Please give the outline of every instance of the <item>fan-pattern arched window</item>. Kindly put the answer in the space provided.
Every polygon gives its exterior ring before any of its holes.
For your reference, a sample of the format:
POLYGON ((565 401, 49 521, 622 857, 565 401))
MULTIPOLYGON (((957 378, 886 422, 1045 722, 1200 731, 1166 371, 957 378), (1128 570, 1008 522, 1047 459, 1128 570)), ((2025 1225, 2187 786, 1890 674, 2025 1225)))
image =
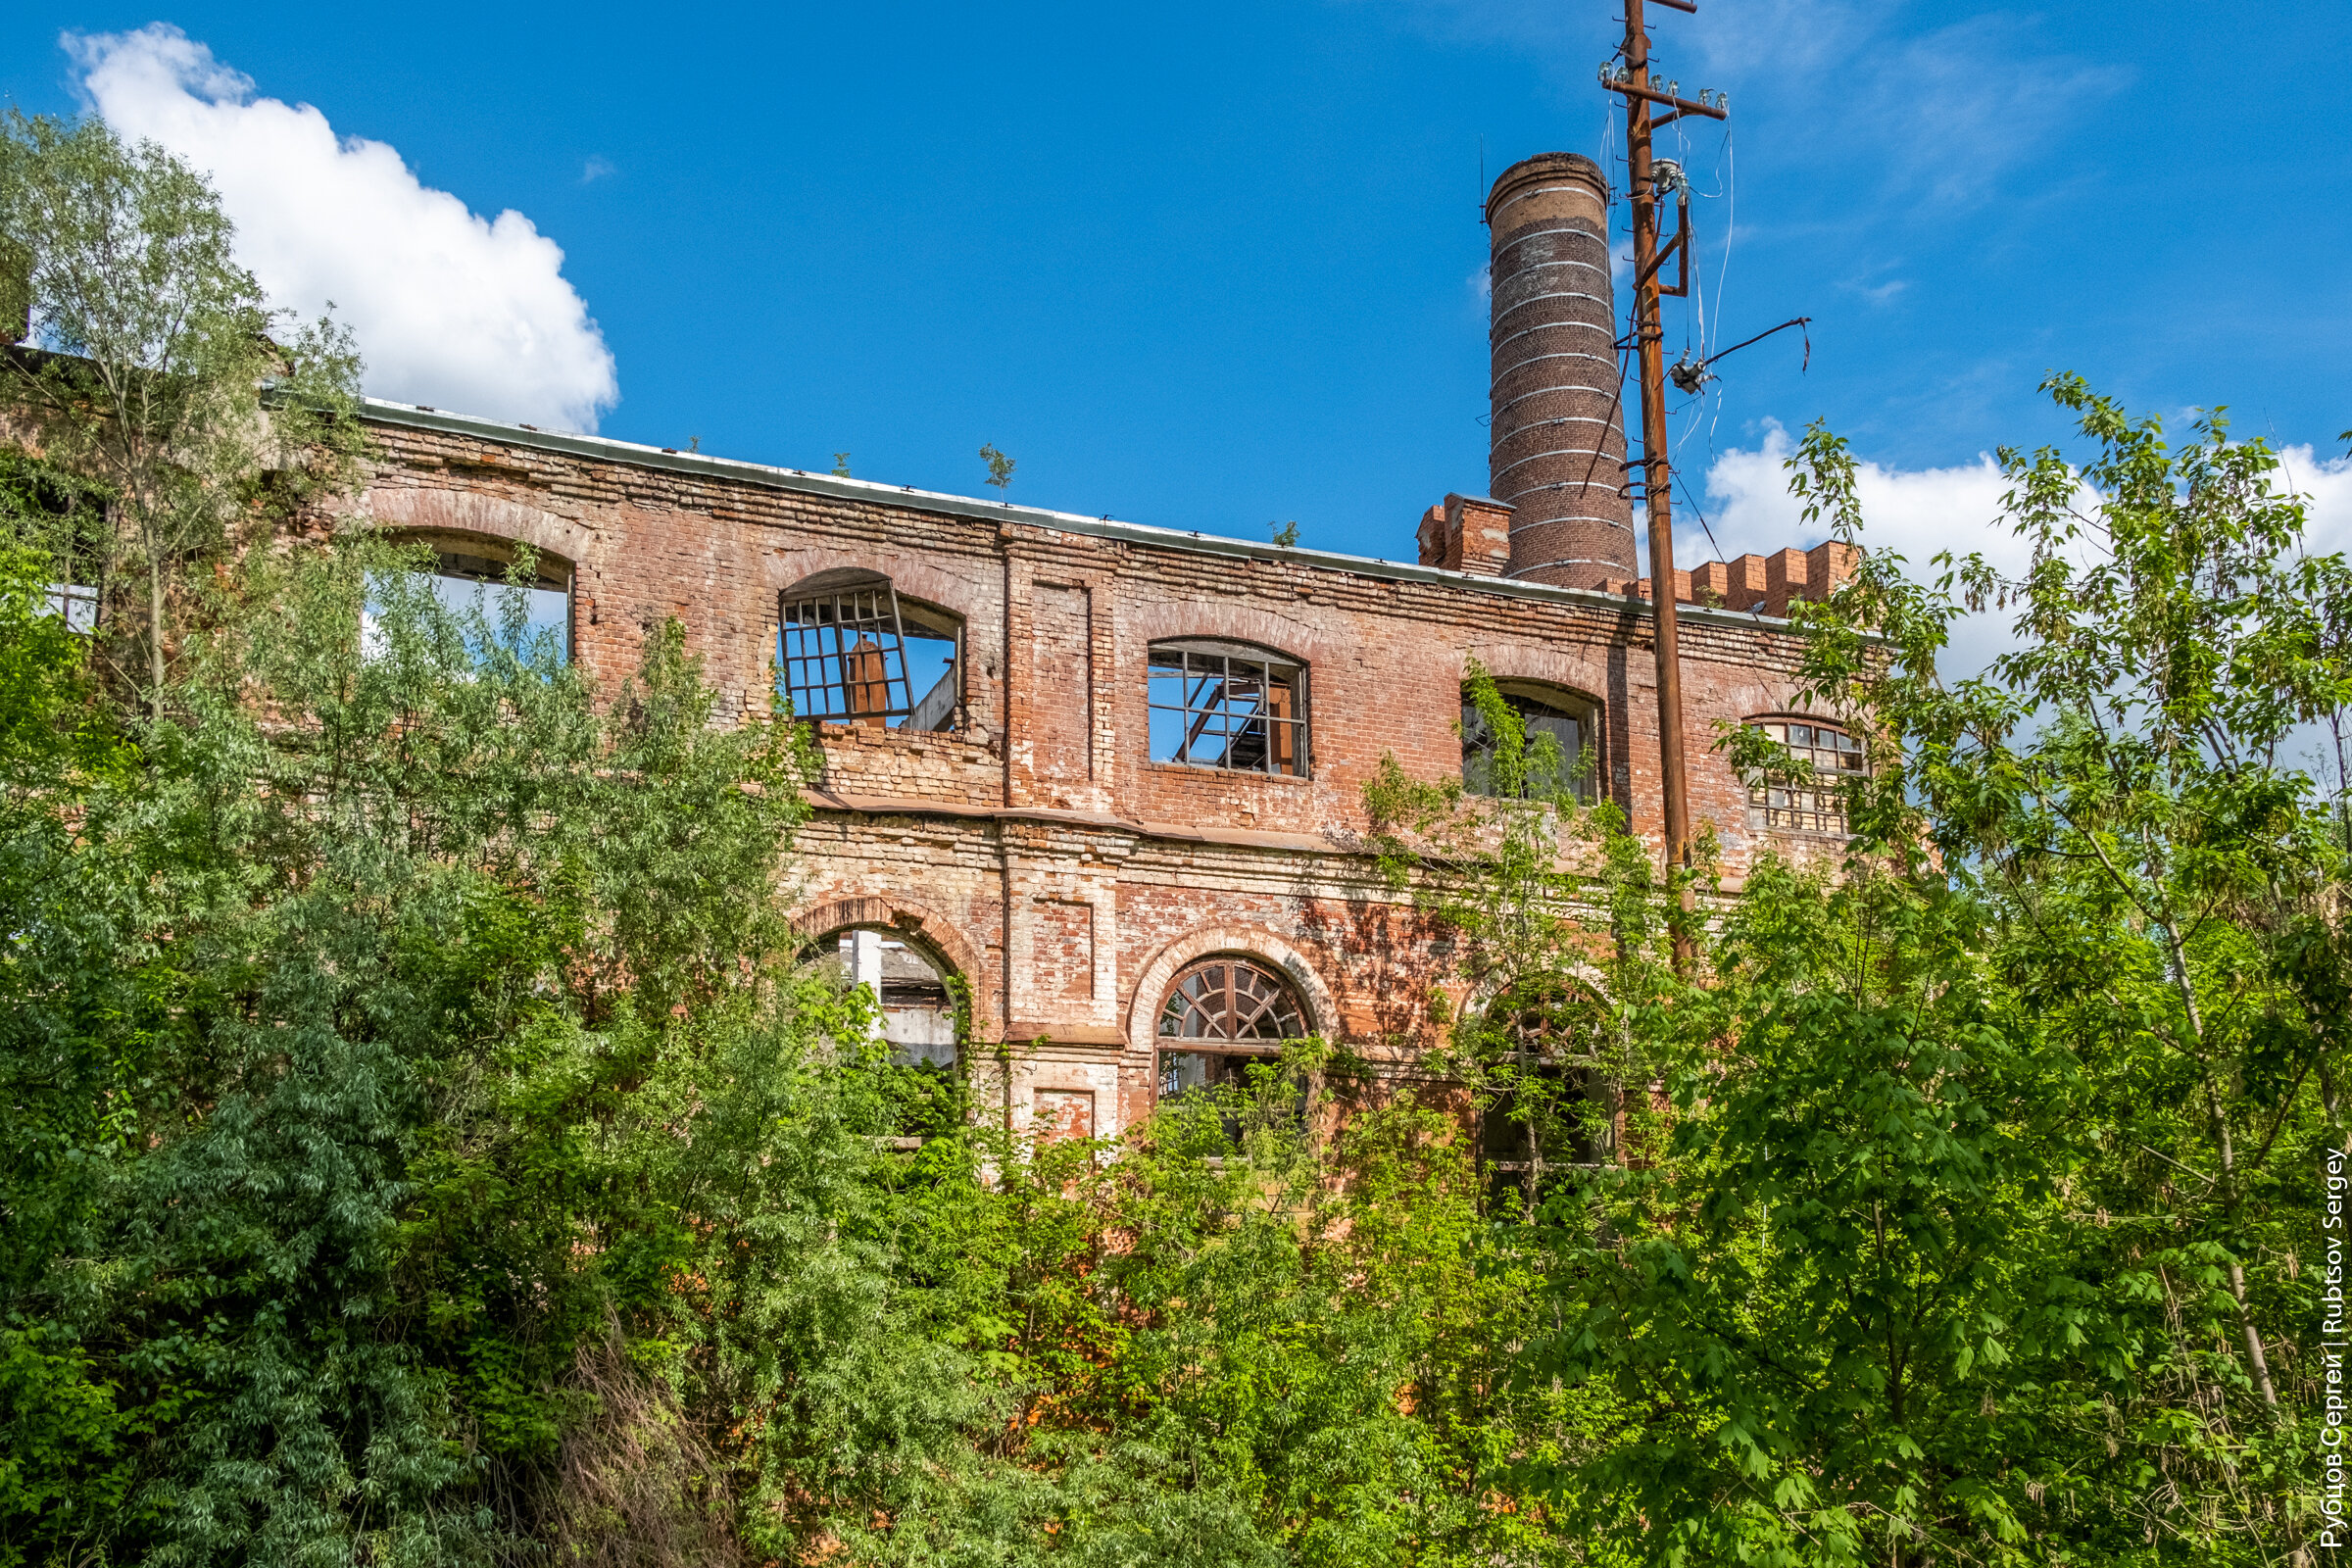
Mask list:
POLYGON ((1751 824, 1776 830, 1842 834, 1848 832, 1844 786, 1867 769, 1863 743, 1838 726, 1818 720, 1774 717, 1749 720, 1749 726, 1780 742, 1791 755, 1792 767, 1766 772, 1748 779, 1751 824))
MULTIPOLYGON (((1498 696, 1522 721, 1526 747, 1514 795, 1544 795, 1564 788, 1587 802, 1597 797, 1597 760, 1586 755, 1598 742, 1597 706, 1570 693, 1529 683, 1497 682, 1498 696), (1538 739, 1548 737, 1548 747, 1538 739)), ((1496 735, 1466 690, 1461 705, 1463 782, 1469 793, 1490 797, 1501 793, 1505 782, 1496 776, 1496 735)))
POLYGON ((1265 1061, 1278 1054, 1280 1042, 1307 1034, 1307 1016, 1291 986, 1272 968, 1245 958, 1223 956, 1199 961, 1179 973, 1168 990, 1159 1012, 1159 1090, 1163 1097, 1244 1080, 1251 1060, 1265 1061))
POLYGON ((1179 975, 1162 1006, 1159 1027, 1161 1038, 1217 1041, 1277 1040, 1296 1038, 1305 1032, 1302 1012, 1288 984, 1254 962, 1233 957, 1217 957, 1192 965, 1179 975))
POLYGON ((1200 640, 1160 642, 1150 649, 1148 690, 1150 752, 1152 760, 1304 777, 1308 766, 1306 667, 1282 656, 1244 644, 1200 640))
POLYGON ((953 730, 959 713, 961 620, 949 612, 900 597, 891 579, 877 572, 844 568, 816 574, 785 591, 780 603, 778 650, 782 689, 797 717, 920 731, 953 730))

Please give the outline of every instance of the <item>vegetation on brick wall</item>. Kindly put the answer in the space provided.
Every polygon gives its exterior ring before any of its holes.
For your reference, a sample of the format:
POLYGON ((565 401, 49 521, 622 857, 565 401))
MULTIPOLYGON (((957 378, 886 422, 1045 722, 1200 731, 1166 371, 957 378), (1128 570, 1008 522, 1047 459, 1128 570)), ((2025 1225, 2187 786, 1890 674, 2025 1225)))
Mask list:
MULTIPOLYGON (((2086 451, 2005 456, 2035 565, 2014 583, 1971 561, 1923 585, 1886 554, 1804 618, 1813 700, 1872 741, 1842 864, 1663 883, 1611 807, 1584 807, 1488 681, 1473 684, 1495 746, 1493 798, 1388 770, 1369 791, 1380 858, 1454 940, 1445 1081, 1398 1088, 1319 1041, 1112 1144, 1031 1147, 884 1055, 868 997, 819 980, 781 912, 811 761, 803 733, 760 716, 723 723, 678 624, 650 628, 636 674, 601 692, 525 616, 528 555, 486 610, 451 610, 415 555, 360 529, 294 547, 279 522, 348 471, 350 362, 321 349, 300 406, 261 443, 180 445, 204 526, 149 540, 98 448, 23 435, 0 461, 0 1564, 599 1563, 1544 1564, 2277 1563, 2317 1542, 2326 1161, 2345 1144, 2339 1042, 2351 998, 2341 725, 2352 673, 2352 574, 2306 555, 2269 451, 2207 424, 2180 450, 2065 378, 2086 451), (1969 603, 2014 607, 2019 646, 1990 679, 1946 684, 1936 658, 1969 603), (125 626, 69 632, 49 585, 120 548, 125 626), (1481 1128, 1501 1119, 1532 1157, 1498 1162, 1481 1128)), ((45 254, 18 200, 39 162, 129 156, 16 124, 0 234, 45 254)), ((1859 540, 1851 460, 1815 430, 1793 471, 1822 523, 1859 540)), ((205 200, 148 149, 137 176, 205 200)), ((247 382, 239 419, 276 418, 247 382)))

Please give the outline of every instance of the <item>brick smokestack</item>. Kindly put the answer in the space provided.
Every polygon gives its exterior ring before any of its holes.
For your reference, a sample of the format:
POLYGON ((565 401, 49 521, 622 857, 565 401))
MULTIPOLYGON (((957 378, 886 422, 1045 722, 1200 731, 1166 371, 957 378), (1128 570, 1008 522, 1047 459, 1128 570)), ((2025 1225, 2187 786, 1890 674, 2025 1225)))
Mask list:
POLYGON ((1575 587, 1633 577, 1637 568, 1631 504, 1626 494, 1622 407, 1612 413, 1618 377, 1605 178, 1597 165, 1581 155, 1545 152, 1513 165, 1494 181, 1485 210, 1491 232, 1491 496, 1512 507, 1507 576, 1575 587))

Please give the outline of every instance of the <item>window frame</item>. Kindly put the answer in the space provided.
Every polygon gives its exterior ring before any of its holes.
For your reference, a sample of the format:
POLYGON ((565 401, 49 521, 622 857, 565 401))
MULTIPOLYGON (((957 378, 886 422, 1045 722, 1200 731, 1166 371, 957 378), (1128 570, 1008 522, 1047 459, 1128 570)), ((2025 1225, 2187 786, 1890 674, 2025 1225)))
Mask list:
POLYGON ((1743 727, 1759 730, 1788 753, 1803 759, 1808 770, 1804 775, 1769 771, 1744 777, 1750 828, 1776 833, 1843 840, 1852 834, 1844 791, 1847 780, 1870 776, 1868 744, 1839 723, 1807 713, 1765 713, 1741 720, 1743 727), (1825 732, 1847 744, 1821 746, 1810 740, 1798 745, 1790 732, 1800 727, 1816 734, 1825 732), (1820 760, 1825 755, 1834 759, 1854 758, 1854 763, 1823 767, 1820 760))
POLYGON ((1312 774, 1311 684, 1307 662, 1266 647, 1231 639, 1200 637, 1174 637, 1155 640, 1147 649, 1146 693, 1146 742, 1148 759, 1156 764, 1275 778, 1308 779, 1312 774), (1195 746, 1207 738, 1210 719, 1217 719, 1222 758, 1230 758, 1252 725, 1265 726, 1259 764, 1244 765, 1228 760, 1200 760, 1192 756, 1195 746), (1235 664, 1257 665, 1258 674, 1238 676, 1238 681, 1259 680, 1264 693, 1254 713, 1237 710, 1235 664), (1175 714, 1180 738, 1169 757, 1160 757, 1156 720, 1160 714, 1175 714), (1215 681, 1218 698, 1214 705, 1196 704, 1196 681, 1215 681), (1177 682, 1178 702, 1159 701, 1162 680, 1177 682), (1270 699, 1277 690, 1286 694, 1290 711, 1286 716, 1270 699), (1277 765, 1284 753, 1282 742, 1288 741, 1290 766, 1277 765), (1167 675, 1171 656, 1180 661, 1167 675))
POLYGON ((852 724, 906 733, 956 733, 965 728, 966 619, 950 610, 901 596, 892 577, 866 568, 847 567, 816 573, 778 592, 776 628, 777 695, 792 706, 794 718, 817 724, 852 724), (921 694, 915 693, 907 647, 910 623, 916 640, 949 643, 947 670, 921 694), (851 660, 873 661, 862 669, 852 668, 851 660), (881 706, 866 706, 879 687, 881 706), (849 646, 845 627, 860 640, 849 646))
POLYGON ((1245 1062, 1278 1062, 1284 1043, 1315 1033, 1315 1017, 1307 1008, 1307 1000, 1277 963, 1242 953, 1208 953, 1179 968, 1159 994, 1159 1006, 1152 1011, 1152 1099, 1162 1101, 1193 1089, 1170 1089, 1171 1055, 1212 1055, 1238 1058, 1210 1068, 1206 1081, 1194 1089, 1215 1089, 1217 1084, 1250 1072, 1245 1062), (1175 1034, 1169 1031, 1169 1016, 1186 991, 1186 982, 1212 968, 1224 968, 1225 1020, 1233 1019, 1234 968, 1259 977, 1276 995, 1255 1012, 1261 1016, 1282 1005, 1296 1024, 1296 1034, 1175 1034))

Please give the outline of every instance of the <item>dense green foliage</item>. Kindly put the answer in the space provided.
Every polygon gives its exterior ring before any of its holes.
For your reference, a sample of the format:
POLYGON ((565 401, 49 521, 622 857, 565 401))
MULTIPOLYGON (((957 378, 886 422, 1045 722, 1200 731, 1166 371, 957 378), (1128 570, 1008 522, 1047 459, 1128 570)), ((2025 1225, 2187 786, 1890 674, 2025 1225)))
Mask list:
MULTIPOLYGON (((1887 554, 1803 620, 1811 700, 1870 739, 1874 769, 1851 787, 1852 841, 1720 886, 1706 862, 1671 877, 1475 670, 1493 795, 1386 768, 1366 793, 1378 861, 1446 938, 1457 968, 1427 999, 1445 1045, 1417 1084, 1308 1040, 1248 1089, 1178 1099, 1120 1141, 1030 1148, 941 1075, 886 1059, 867 994, 822 978, 784 920, 808 743, 786 719, 722 711, 675 624, 650 629, 634 678, 600 692, 525 620, 526 558, 494 612, 453 612, 396 541, 282 528, 352 471, 351 365, 331 341, 249 357, 255 307, 203 185, 153 149, 20 120, 0 160, 0 245, 26 252, 51 355, 11 361, 26 437, 0 453, 0 1563, 1693 1564, 2288 1563, 2319 1539, 2321 1164, 2345 1143, 2337 1048, 2351 998, 2342 722, 2352 680, 2352 573, 2307 555, 2271 453, 2207 424, 2182 451, 2065 378, 2088 457, 2005 454, 2034 568, 2015 582, 1971 559, 1925 586, 1887 554), (1936 660, 1964 608, 2017 609, 2017 648, 1988 678, 1947 684, 1936 660), (111 618, 71 633, 45 592, 90 561, 111 618), (210 336, 139 338, 152 295, 200 303, 210 336)), ((1817 429, 1793 470, 1819 520, 1859 539, 1851 460, 1817 429)), ((1788 764, 1752 730, 1722 738, 1746 768, 1788 764)))

